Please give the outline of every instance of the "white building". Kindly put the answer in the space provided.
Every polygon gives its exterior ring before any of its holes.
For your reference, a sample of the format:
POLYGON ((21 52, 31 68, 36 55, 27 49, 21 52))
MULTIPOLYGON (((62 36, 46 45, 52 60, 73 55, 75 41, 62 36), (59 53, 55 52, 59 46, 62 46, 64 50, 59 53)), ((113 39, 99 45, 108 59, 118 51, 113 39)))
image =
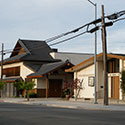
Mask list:
MULTIPOLYGON (((121 72, 124 68, 125 70, 125 55, 123 54, 107 54, 108 62, 107 61, 108 69, 108 94, 109 98, 113 99, 117 99, 121 100, 122 98, 122 92, 120 86, 121 82, 120 77, 121 79, 121 72)), ((74 79, 78 78, 79 79, 83 79, 82 89, 80 91, 79 98, 90 98, 90 99, 94 98, 94 75, 95 77, 94 70, 94 57, 92 57, 75 66, 65 71, 70 72, 74 72, 74 79)), ((96 85, 97 89, 97 97, 98 99, 103 98, 104 94, 104 86, 103 67, 103 55, 102 53, 98 55, 97 56, 97 75, 97 81, 96 85)))

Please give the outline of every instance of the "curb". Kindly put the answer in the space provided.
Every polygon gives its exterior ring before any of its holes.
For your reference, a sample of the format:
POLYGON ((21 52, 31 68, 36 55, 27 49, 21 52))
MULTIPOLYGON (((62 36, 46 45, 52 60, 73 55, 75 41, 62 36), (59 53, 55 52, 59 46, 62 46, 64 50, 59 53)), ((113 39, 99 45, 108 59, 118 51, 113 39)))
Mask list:
POLYGON ((123 107, 122 106, 120 110, 119 108, 121 107, 115 107, 113 106, 114 107, 109 106, 105 107, 102 105, 98 105, 98 107, 94 106, 94 107, 90 105, 88 106, 84 105, 86 106, 82 105, 84 106, 77 106, 73 105, 72 107, 72 105, 68 105, 54 104, 55 103, 51 104, 44 103, 40 102, 42 103, 38 102, 40 103, 29 102, 25 101, 27 102, 23 101, 14 101, 16 102, 12 101, 0 100, 0 102, 5 102, 18 104, 22 104, 35 105, 41 105, 51 107, 63 108, 76 109, 92 110, 96 110, 100 111, 98 110, 102 111, 125 111, 125 107, 123 107), (124 108, 124 110, 123 109, 124 108))

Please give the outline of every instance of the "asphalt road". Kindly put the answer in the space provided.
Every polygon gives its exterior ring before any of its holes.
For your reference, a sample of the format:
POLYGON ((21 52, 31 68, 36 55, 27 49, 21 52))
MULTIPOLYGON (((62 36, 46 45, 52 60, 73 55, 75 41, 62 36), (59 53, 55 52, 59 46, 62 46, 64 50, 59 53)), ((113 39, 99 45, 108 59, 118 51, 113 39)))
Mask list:
POLYGON ((125 125, 125 112, 111 111, 86 110, 74 109, 70 109, 58 108, 48 107, 37 105, 28 105, 20 104, 4 103, 0 103, 0 125, 125 125))

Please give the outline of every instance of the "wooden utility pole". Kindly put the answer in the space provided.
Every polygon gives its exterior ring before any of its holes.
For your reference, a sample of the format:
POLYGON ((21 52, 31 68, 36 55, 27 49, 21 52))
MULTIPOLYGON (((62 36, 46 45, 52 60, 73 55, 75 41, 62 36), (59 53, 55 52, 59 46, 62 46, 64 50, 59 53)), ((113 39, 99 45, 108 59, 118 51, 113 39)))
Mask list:
POLYGON ((106 35, 106 29, 105 25, 104 10, 104 5, 102 5, 102 38, 103 52, 103 58, 104 72, 104 105, 108 105, 108 82, 107 67, 107 50, 106 35))
POLYGON ((46 75, 46 98, 48 98, 48 90, 49 84, 48 75, 46 75))
POLYGON ((3 79, 3 62, 4 50, 4 43, 2 43, 2 44, 1 57, 1 82, 3 79))

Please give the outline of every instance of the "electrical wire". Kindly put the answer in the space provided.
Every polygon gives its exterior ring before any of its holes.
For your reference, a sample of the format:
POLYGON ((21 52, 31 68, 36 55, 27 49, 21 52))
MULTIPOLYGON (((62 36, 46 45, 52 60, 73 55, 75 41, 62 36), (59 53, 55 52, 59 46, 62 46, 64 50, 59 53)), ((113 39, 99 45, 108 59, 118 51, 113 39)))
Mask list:
POLYGON ((90 24, 90 23, 83 25, 68 32, 64 33, 61 34, 53 37, 45 40, 47 43, 51 42, 64 36, 69 35, 69 34, 78 32, 81 28, 82 29, 90 24))
MULTIPOLYGON (((45 40, 46 43, 49 43, 62 37, 68 35, 72 33, 76 33, 77 32, 81 29, 87 26, 87 31, 81 33, 76 35, 60 41, 55 43, 50 44, 49 46, 51 46, 59 44, 67 41, 77 37, 84 34, 85 33, 89 32, 88 29, 89 25, 93 24, 98 23, 101 21, 101 17, 100 19, 95 20, 91 22, 81 26, 68 32, 64 33, 61 34, 45 40)), ((123 11, 122 11, 115 13, 111 15, 105 16, 105 18, 110 18, 111 17, 112 19, 112 16, 116 16, 116 19, 118 20, 113 21, 113 23, 115 23, 121 20, 125 19, 125 18, 118 19, 117 18, 125 14, 125 10, 123 11)), ((17 50, 10 49, 4 50, 4 54, 10 53, 13 52, 19 52, 22 47, 18 47, 18 48, 15 49, 17 50)), ((42 47, 44 46, 39 47, 35 46, 35 48, 29 50, 32 51, 33 49, 37 49, 42 47)), ((0 52, 2 52, 1 50, 0 52)))
MULTIPOLYGON (((52 46, 63 43, 70 40, 80 36, 88 32, 89 31, 85 31, 83 32, 78 34, 63 40, 61 40, 61 41, 50 44, 48 45, 51 46, 52 46)), ((28 50, 31 51, 35 49, 39 49, 45 47, 43 46, 35 48, 28 50)))
POLYGON ((115 23, 119 21, 124 20, 125 20, 125 18, 122 18, 118 19, 112 22, 115 23))
MULTIPOLYGON (((80 36, 86 33, 88 33, 88 31, 84 31, 84 32, 78 34, 63 40, 61 40, 61 41, 50 44, 49 46, 52 46, 63 43, 70 40, 80 36)), ((45 48, 47 46, 43 46, 39 47, 33 48, 28 51, 31 51, 37 49, 45 48)), ((7 54, 13 52, 19 52, 19 50, 15 51, 10 51, 5 54, 7 54)))

